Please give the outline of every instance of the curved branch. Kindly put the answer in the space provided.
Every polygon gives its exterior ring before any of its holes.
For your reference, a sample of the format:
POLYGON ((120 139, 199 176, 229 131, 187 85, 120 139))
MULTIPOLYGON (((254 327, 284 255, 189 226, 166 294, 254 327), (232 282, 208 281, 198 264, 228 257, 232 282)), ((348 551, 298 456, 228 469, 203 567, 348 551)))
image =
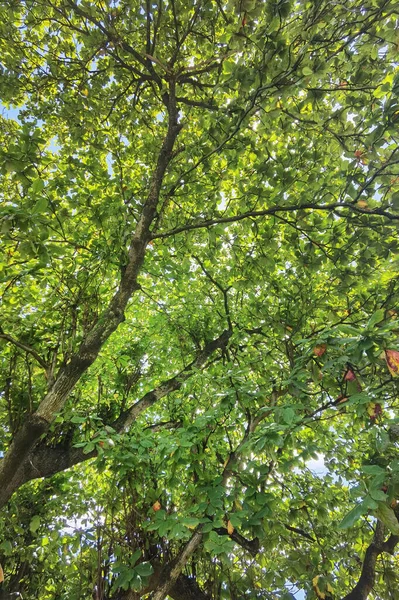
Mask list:
POLYGON ((130 299, 139 287, 137 280, 143 263, 146 249, 151 237, 150 228, 157 214, 157 207, 166 170, 173 157, 173 147, 181 127, 178 123, 174 82, 170 81, 168 100, 168 127, 160 148, 152 175, 146 200, 132 237, 128 253, 128 263, 121 277, 119 288, 92 328, 82 342, 78 350, 72 357, 69 363, 62 366, 52 386, 41 402, 35 413, 28 415, 14 438, 6 455, 0 463, 0 508, 8 501, 16 488, 15 484, 21 477, 20 473, 38 440, 48 429, 57 414, 64 406, 71 392, 82 376, 95 361, 104 344, 124 320, 124 312, 130 299))
POLYGON ((182 551, 172 563, 168 570, 169 572, 166 581, 162 582, 157 588, 155 592, 152 596, 151 600, 164 600, 174 586, 182 572, 189 559, 194 553, 202 541, 202 532, 200 526, 194 533, 191 538, 184 547, 182 551))
POLYGON ((249 211, 236 215, 205 220, 197 223, 188 224, 162 233, 153 234, 151 239, 163 239, 184 232, 198 229, 207 228, 221 224, 226 224, 236 222, 250 218, 255 218, 287 212, 292 212, 300 210, 308 210, 335 211, 339 209, 346 209, 357 214, 372 215, 384 217, 389 220, 395 221, 399 221, 399 216, 382 209, 375 209, 371 210, 358 207, 349 203, 343 203, 338 202, 330 204, 322 205, 311 203, 298 204, 284 207, 280 206, 275 206, 268 209, 253 211, 249 211))
POLYGON ((377 560, 380 554, 384 552, 393 554, 395 547, 399 542, 399 536, 392 534, 384 543, 384 527, 381 521, 377 521, 376 530, 372 541, 366 551, 363 563, 360 577, 356 585, 351 592, 342 598, 342 600, 366 600, 373 588, 375 580, 375 573, 377 560))
MULTIPOLYGON (((27 459, 14 478, 12 492, 25 483, 31 480, 50 476, 97 456, 97 450, 85 454, 82 447, 73 447, 71 440, 65 444, 64 440, 55 446, 50 446, 44 442, 39 443, 30 453, 27 459)), ((157 387, 147 393, 119 416, 117 420, 107 424, 119 432, 128 429, 137 417, 145 410, 157 401, 170 393, 179 389, 185 381, 191 377, 197 369, 205 365, 207 360, 216 350, 225 348, 231 336, 232 331, 224 331, 219 337, 211 341, 197 355, 191 363, 173 377, 160 383, 157 387)), ((157 424, 149 427, 153 429, 162 426, 172 426, 177 424, 170 421, 170 423, 157 424)))
POLYGON ((2 332, 0 334, 0 339, 4 339, 4 340, 8 341, 17 347, 32 355, 35 359, 46 372, 46 375, 50 366, 40 356, 34 349, 27 345, 17 340, 11 336, 2 332))

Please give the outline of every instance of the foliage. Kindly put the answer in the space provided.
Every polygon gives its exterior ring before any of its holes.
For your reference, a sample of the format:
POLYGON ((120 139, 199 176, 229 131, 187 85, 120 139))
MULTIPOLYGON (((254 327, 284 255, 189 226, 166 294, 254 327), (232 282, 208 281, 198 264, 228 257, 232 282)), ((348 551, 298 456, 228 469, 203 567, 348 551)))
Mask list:
POLYGON ((0 259, 1 326, 0 333, 1 426, 0 501, 2 508, 0 555, 7 589, 33 599, 154 599, 293 598, 300 588, 307 598, 399 598, 397 565, 399 474, 398 357, 398 240, 399 204, 397 4, 390 0, 149 1, 6 0, 1 2, 0 165, 2 176, 0 216, 3 250, 0 259))

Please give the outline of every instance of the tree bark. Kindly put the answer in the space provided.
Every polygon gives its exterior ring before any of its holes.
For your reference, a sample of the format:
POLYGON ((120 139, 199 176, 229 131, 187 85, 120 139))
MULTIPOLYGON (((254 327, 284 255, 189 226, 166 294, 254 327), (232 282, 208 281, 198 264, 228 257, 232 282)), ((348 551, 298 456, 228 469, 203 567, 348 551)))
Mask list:
POLYGON ((22 471, 31 452, 39 439, 48 429, 57 414, 64 406, 71 392, 82 376, 96 359, 104 344, 124 319, 124 311, 135 290, 139 288, 137 279, 142 266, 147 245, 151 238, 151 226, 157 215, 157 207, 165 172, 173 156, 172 152, 174 144, 181 127, 177 121, 174 82, 170 81, 169 93, 166 98, 169 117, 167 131, 160 150, 150 184, 148 195, 131 241, 128 253, 128 262, 120 281, 119 287, 108 306, 100 316, 96 323, 81 344, 80 348, 67 365, 61 368, 54 383, 34 414, 30 415, 16 434, 7 452, 0 465, 0 508, 4 506, 23 480, 22 471))
POLYGON ((169 594, 173 600, 211 600, 210 596, 200 589, 195 579, 188 577, 184 575, 180 575, 173 586, 169 592, 169 594))
POLYGON ((159 584, 152 597, 152 600, 164 600, 175 585, 189 559, 194 553, 196 551, 202 540, 202 531, 198 528, 189 541, 185 546, 182 551, 171 565, 168 575, 164 581, 159 584))
POLYGON ((384 543, 384 525, 378 520, 376 530, 372 542, 366 550, 365 556, 360 577, 356 585, 342 600, 366 600, 373 588, 375 580, 375 572, 377 560, 380 554, 384 552, 393 554, 395 547, 399 542, 399 536, 392 534, 384 543))
MULTIPOLYGON (((173 600, 212 600, 212 597, 205 593, 199 586, 194 578, 181 574, 174 583, 168 594, 173 600)), ((130 591, 120 592, 110 598, 110 600, 139 600, 142 596, 143 593, 148 594, 155 586, 155 581, 159 583, 162 576, 158 573, 152 577, 152 580, 144 592, 139 593, 130 591)))
MULTIPOLYGON (((53 446, 49 446, 44 442, 39 443, 32 449, 23 465, 18 470, 14 477, 13 482, 14 489, 18 489, 22 485, 31 480, 44 477, 49 477, 59 472, 97 456, 96 450, 84 455, 82 448, 74 448, 71 441, 53 446)), ((192 376, 193 370, 202 367, 210 356, 217 350, 225 348, 233 332, 225 329, 221 335, 205 345, 192 362, 172 378, 166 380, 146 394, 121 414, 115 422, 106 424, 111 426, 118 432, 129 429, 138 416, 157 401, 168 394, 181 388, 184 382, 192 376)))

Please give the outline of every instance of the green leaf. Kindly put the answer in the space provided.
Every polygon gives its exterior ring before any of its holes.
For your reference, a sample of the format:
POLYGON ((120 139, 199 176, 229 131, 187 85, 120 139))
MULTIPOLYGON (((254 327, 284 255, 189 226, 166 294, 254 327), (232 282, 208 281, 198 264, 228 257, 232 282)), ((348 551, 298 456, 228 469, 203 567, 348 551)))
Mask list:
POLYGON ((154 570, 150 562, 144 562, 135 566, 134 569, 137 574, 142 577, 147 577, 151 575, 154 571, 154 570))
POLYGON ((224 60, 223 65, 223 72, 228 75, 231 75, 236 68, 237 64, 233 61, 235 60, 224 60))
POLYGON ((347 529, 352 527, 367 510, 363 503, 360 503, 346 515, 339 525, 339 529, 347 529))
POLYGON ((379 502, 378 508, 375 514, 376 514, 377 518, 381 520, 384 524, 391 532, 393 534, 399 536, 399 523, 394 511, 387 504, 383 502, 379 502))
POLYGON ((380 489, 370 489, 370 495, 373 500, 379 502, 385 502, 386 500, 386 494, 380 489))
POLYGON ((35 534, 40 526, 41 522, 41 519, 39 515, 34 515, 31 520, 29 524, 29 528, 32 534, 35 534))
POLYGON ((181 521, 182 524, 187 527, 196 527, 199 525, 200 521, 200 519, 192 517, 183 517, 181 521))
POLYGON ((94 450, 96 442, 89 442, 84 446, 83 451, 84 454, 88 454, 94 450))
POLYGON ((313 70, 306 66, 302 68, 302 71, 303 75, 308 76, 314 75, 313 74, 313 70))
POLYGON ((43 190, 44 186, 45 185, 43 180, 39 178, 37 179, 35 179, 32 183, 32 189, 33 193, 39 193, 43 190))
POLYGON ((286 407, 282 412, 282 417, 285 423, 288 423, 286 424, 291 425, 293 422, 295 418, 295 412, 293 408, 291 407, 286 407))
POLYGON ((378 465, 362 465, 361 470, 365 473, 369 475, 376 475, 385 474, 386 470, 378 465))
POLYGON ((5 555, 8 556, 12 554, 12 545, 10 541, 6 540, 0 544, 0 548, 5 555))
POLYGON ((357 336, 361 335, 361 330, 350 325, 345 324, 341 324, 336 328, 340 331, 347 334, 357 336))
POLYGON ((371 328, 375 325, 383 320, 385 315, 385 310, 383 309, 379 309, 372 315, 368 322, 367 327, 371 328))
POLYGON ((35 204, 32 210, 33 215, 34 214, 39 214, 45 212, 47 209, 48 203, 46 197, 42 196, 35 204))

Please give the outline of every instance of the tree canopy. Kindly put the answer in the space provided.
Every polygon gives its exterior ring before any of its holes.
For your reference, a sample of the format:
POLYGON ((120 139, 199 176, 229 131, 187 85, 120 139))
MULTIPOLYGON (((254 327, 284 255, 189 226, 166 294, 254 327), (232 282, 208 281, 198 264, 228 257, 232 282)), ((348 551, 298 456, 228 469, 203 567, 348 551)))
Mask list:
POLYGON ((333 600, 399 599, 398 543, 399 539, 399 424, 397 386, 399 370, 398 273, 399 174, 398 129, 399 116, 398 3, 392 0, 4 0, 0 1, 1 206, 0 451, 0 562, 4 571, 4 596, 46 600, 129 600, 316 599, 333 600))

